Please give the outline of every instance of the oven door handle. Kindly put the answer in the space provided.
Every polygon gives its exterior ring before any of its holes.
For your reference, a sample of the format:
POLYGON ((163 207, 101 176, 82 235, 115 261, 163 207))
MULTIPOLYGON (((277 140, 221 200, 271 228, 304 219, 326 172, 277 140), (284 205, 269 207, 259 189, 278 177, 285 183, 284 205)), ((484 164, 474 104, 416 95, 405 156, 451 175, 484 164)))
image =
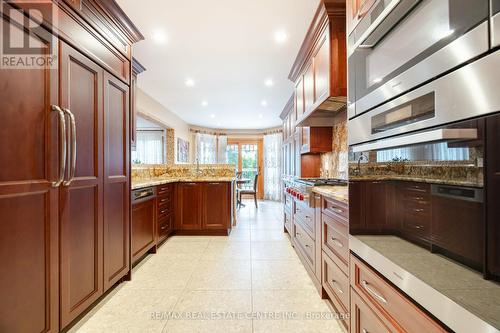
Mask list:
MULTIPOLYGON (((363 49, 372 48, 409 12, 413 9, 415 5, 419 3, 422 0, 392 0, 383 10, 372 23, 362 34, 355 44, 353 49, 363 49)), ((374 10, 377 6, 375 3, 372 10, 374 10)))
POLYGON ((367 143, 353 146, 353 152, 357 153, 383 149, 395 148, 405 146, 434 142, 450 140, 473 140, 478 138, 478 133, 477 129, 465 128, 467 129, 440 129, 402 136, 376 141, 371 143, 367 143))

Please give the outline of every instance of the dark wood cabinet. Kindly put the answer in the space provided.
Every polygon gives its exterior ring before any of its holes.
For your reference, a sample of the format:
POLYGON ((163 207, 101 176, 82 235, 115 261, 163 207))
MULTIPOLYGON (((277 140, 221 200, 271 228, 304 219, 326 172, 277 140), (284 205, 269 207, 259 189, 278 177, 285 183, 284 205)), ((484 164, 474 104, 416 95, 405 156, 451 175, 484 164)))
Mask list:
POLYGON ((302 127, 302 133, 301 148, 300 153, 303 154, 317 153, 332 152, 332 145, 333 131, 332 127, 302 127))
MULTIPOLYGON (((102 154, 103 156, 103 69, 85 56, 61 41, 60 46, 61 107, 69 109, 75 117, 76 137, 72 138, 71 127, 68 123, 70 141, 76 140, 76 146, 68 150, 69 155, 77 154, 74 176, 74 180, 63 182, 60 188, 60 259, 61 325, 64 327, 74 319, 103 294, 103 197, 104 191, 102 154)), ((70 162, 66 177, 68 179, 72 178, 70 162)))
MULTIPOLYGON (((26 70, 2 68, 0 76, 0 210, 0 260, 2 267, 0 278, 0 332, 58 332, 59 306, 59 188, 51 186, 53 182, 59 178, 58 113, 51 111, 51 105, 58 105, 58 72, 49 68, 26 70)), ((21 44, 24 37, 42 47, 41 53, 52 47, 57 51, 58 45, 53 43, 50 35, 41 31, 22 30, 16 26, 10 26, 17 31, 10 36, 19 37, 21 44)), ((2 31, 0 43, 5 40, 7 32, 6 25, 2 31)), ((0 24, 6 24, 7 16, 1 16, 0 24)))
POLYGON ((349 187, 349 193, 350 215, 349 219, 350 223, 350 229, 353 234, 365 232, 376 233, 382 232, 388 228, 388 203, 387 199, 388 191, 386 182, 373 182, 368 181, 364 182, 350 182, 349 187))
POLYGON ((486 163, 486 204, 488 208, 486 212, 487 226, 487 267, 486 271, 489 276, 494 275, 496 279, 500 279, 500 225, 499 221, 500 217, 500 206, 498 201, 500 197, 500 155, 498 152, 498 142, 500 142, 500 117, 499 115, 486 118, 486 145, 485 149, 486 163))
POLYGON ((132 262, 133 264, 151 249, 151 248, 156 246, 156 241, 157 225, 156 221, 157 199, 153 196, 151 199, 141 202, 136 203, 132 207, 131 241, 131 250, 132 262))
POLYGON ((231 208, 231 196, 230 183, 205 183, 203 186, 202 203, 203 201, 203 210, 202 229, 217 229, 222 230, 230 226, 231 208))
MULTIPOLYGON (((18 38, 19 45, 29 40, 30 46, 40 46, 40 55, 56 54, 58 66, 36 69, 2 69, 0 81, 0 207, 2 214, 0 225, 0 257, 4 270, 0 278, 0 292, 2 299, 0 306, 0 332, 57 332, 63 329, 99 298, 107 288, 129 272, 129 175, 129 106, 130 52, 132 43, 143 38, 114 2, 80 0, 68 2, 53 1, 53 7, 58 19, 57 29, 52 29, 51 15, 44 15, 50 6, 40 6, 40 13, 45 17, 42 26, 32 24, 21 27, 9 19, 10 11, 5 10, 1 19, 4 26, 0 43, 6 42, 7 38, 18 38), (17 29, 18 33, 8 34, 10 29, 17 29)), ((4 6, 13 6, 22 11, 28 21, 30 4, 23 2, 12 2, 4 6)))
POLYGON ((365 206, 364 202, 365 198, 364 191, 364 182, 355 182, 351 181, 349 184, 349 227, 351 233, 356 233, 361 230, 365 229, 365 213, 366 211, 364 207, 365 206))
POLYGON ((184 234, 214 234, 227 235, 231 227, 231 216, 232 196, 231 183, 227 182, 215 183, 202 183, 181 183, 177 184, 177 193, 176 197, 177 201, 175 214, 175 229, 177 233, 184 234))
POLYGON ((108 289, 130 271, 130 257, 129 253, 130 233, 129 225, 130 217, 130 185, 129 181, 130 169, 130 122, 129 87, 112 75, 105 73, 104 90, 104 224, 104 288, 108 289))
POLYGON ((175 219, 174 208, 175 184, 166 184, 157 186, 157 229, 157 244, 159 244, 165 240, 174 230, 174 217, 175 219))
POLYGON ((177 186, 177 195, 178 203, 176 223, 176 229, 181 230, 201 230, 202 204, 202 189, 200 183, 179 183, 177 186))

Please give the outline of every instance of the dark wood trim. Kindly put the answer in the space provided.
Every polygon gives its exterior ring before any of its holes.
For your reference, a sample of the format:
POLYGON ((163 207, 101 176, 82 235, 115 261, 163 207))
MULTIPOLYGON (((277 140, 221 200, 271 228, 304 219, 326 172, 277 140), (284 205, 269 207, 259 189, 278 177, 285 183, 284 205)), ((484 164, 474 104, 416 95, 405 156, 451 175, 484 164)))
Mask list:
POLYGON ((132 74, 135 75, 141 74, 142 72, 146 71, 146 68, 135 58, 133 58, 132 61, 132 74))
POLYGON ((140 41, 146 39, 139 30, 117 3, 115 0, 97 1, 99 0, 83 0, 84 3, 87 2, 95 8, 100 9, 101 13, 107 16, 103 18, 108 22, 111 20, 128 39, 132 43, 136 43, 140 41))
POLYGON ((285 120, 285 119, 288 115, 294 109, 295 95, 296 94, 292 94, 292 95, 288 101, 283 109, 283 110, 279 116, 281 120, 285 120))
POLYGON ((330 19, 343 16, 345 21, 346 0, 322 0, 319 5, 313 20, 309 28, 304 41, 301 47, 297 57, 288 76, 292 82, 296 82, 307 66, 309 61, 312 56, 313 52, 316 48, 320 36, 325 29, 330 19))

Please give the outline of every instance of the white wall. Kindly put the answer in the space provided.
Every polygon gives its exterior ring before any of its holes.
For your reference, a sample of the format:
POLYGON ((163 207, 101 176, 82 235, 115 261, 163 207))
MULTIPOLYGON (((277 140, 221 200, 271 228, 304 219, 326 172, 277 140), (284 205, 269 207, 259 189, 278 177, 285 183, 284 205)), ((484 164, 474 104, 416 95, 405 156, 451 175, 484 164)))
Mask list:
POLYGON ((166 127, 174 129, 175 137, 175 160, 177 160, 177 138, 181 138, 190 142, 190 150, 192 150, 192 146, 188 124, 174 113, 166 108, 139 88, 137 88, 136 102, 137 104, 137 112, 142 115, 166 126, 166 127))

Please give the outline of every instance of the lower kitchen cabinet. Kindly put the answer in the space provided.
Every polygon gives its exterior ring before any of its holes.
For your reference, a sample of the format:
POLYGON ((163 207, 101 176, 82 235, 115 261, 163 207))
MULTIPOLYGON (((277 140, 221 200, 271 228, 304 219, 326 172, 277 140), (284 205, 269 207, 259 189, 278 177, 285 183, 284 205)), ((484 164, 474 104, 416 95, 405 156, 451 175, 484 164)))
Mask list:
POLYGON ((424 312, 417 306, 405 295, 387 282, 376 272, 366 264, 351 253, 350 260, 351 309, 351 332, 377 332, 438 333, 444 333, 448 331, 424 312))
POLYGON ((227 182, 225 183, 206 183, 202 184, 202 201, 203 205, 202 224, 202 229, 207 230, 223 230, 229 228, 231 221, 231 190, 230 185, 232 184, 227 182))
POLYGON ((177 205, 175 230, 201 230, 202 202, 202 198, 201 183, 179 183, 177 186, 177 205))
POLYGON ((132 262, 134 263, 150 250, 152 248, 156 246, 156 232, 157 226, 156 219, 157 201, 154 195, 151 199, 137 203, 132 205, 132 235, 131 239, 132 249, 132 262))

